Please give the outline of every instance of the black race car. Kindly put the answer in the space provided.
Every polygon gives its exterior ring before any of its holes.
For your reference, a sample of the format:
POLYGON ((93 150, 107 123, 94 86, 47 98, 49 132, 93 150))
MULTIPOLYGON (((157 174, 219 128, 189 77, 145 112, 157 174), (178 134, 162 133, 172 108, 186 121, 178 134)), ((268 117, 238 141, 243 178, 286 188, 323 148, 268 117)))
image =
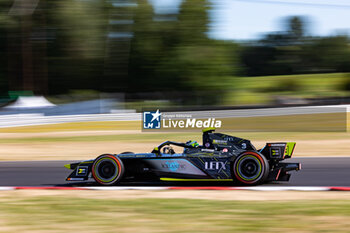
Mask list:
POLYGON ((288 181, 290 177, 289 171, 301 169, 300 163, 282 163, 281 161, 285 159, 291 158, 295 146, 294 142, 267 143, 265 147, 259 150, 254 147, 249 140, 214 132, 215 128, 203 129, 203 146, 194 141, 189 141, 186 143, 167 141, 154 148, 151 153, 138 153, 126 152, 119 154, 104 154, 99 156, 95 159, 64 165, 74 171, 67 177, 66 181, 83 181, 88 180, 91 176, 97 182, 103 185, 114 185, 122 181, 178 181, 231 181, 241 185, 256 185, 271 181, 288 181), (172 146, 183 147, 183 153, 176 153, 172 146))

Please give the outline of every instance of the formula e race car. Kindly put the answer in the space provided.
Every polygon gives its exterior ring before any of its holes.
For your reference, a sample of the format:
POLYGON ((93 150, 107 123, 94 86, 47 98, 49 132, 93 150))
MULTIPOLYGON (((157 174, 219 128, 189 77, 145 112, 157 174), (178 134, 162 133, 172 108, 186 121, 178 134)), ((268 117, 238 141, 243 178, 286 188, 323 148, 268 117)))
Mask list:
POLYGON ((183 143, 168 141, 163 142, 150 153, 138 153, 126 152, 119 154, 104 154, 99 156, 95 159, 64 165, 69 169, 74 171, 67 177, 66 181, 85 181, 92 177, 97 183, 104 185, 115 185, 122 181, 169 181, 232 181, 240 185, 256 185, 272 181, 288 181, 290 177, 289 171, 296 170, 300 170, 301 166, 299 163, 284 163, 280 162, 291 157, 296 143, 292 142, 267 143, 265 147, 259 150, 254 147, 249 140, 214 132, 214 128, 203 129, 203 146, 194 141, 190 141, 183 143), (175 153, 173 146, 181 147, 182 153, 175 153))

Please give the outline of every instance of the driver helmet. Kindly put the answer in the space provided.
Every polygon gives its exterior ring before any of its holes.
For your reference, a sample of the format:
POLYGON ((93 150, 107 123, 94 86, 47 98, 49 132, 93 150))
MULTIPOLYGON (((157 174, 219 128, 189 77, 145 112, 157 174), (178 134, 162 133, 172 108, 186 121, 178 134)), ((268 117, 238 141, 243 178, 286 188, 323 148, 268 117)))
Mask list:
POLYGON ((198 141, 188 141, 186 144, 191 146, 195 148, 199 146, 200 145, 196 142, 198 141))

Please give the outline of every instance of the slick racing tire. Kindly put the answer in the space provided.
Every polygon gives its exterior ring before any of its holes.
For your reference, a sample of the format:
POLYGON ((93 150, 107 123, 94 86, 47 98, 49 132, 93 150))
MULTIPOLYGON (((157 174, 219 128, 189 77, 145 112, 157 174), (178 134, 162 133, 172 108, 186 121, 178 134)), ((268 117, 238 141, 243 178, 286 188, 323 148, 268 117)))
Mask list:
POLYGON ((236 158, 232 166, 232 175, 233 179, 239 183, 237 184, 246 185, 257 185, 263 183, 267 179, 269 172, 269 164, 265 157, 259 153, 255 152, 248 152, 243 153, 236 158))
POLYGON ((125 169, 123 163, 119 158, 109 154, 103 154, 96 158, 92 166, 92 175, 96 182, 103 185, 113 185, 119 182, 121 179, 123 175, 125 169))

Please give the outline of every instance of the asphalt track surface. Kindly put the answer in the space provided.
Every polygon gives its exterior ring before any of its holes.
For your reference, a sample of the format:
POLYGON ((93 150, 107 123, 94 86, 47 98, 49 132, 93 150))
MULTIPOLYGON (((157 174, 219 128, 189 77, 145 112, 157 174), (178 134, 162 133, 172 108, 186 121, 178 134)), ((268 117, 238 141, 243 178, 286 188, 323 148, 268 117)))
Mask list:
MULTIPOLYGON (((63 165, 74 161, 18 161, 14 162, 0 162, 0 186, 85 186, 98 185, 92 181, 88 182, 66 182, 65 179, 71 171, 63 167, 63 165)), ((313 158, 299 158, 289 159, 288 162, 298 162, 302 163, 302 169, 297 172, 293 172, 289 182, 282 182, 265 184, 265 186, 350 186, 350 157, 318 157, 313 158)), ((204 182, 188 183, 169 183, 154 182, 150 183, 123 183, 119 185, 133 186, 131 185, 140 186, 175 186, 190 186, 203 186, 204 182)), ((223 183, 214 182, 210 183, 206 182, 205 186, 211 185, 216 186, 232 186, 232 184, 228 182, 221 182, 223 183)))

